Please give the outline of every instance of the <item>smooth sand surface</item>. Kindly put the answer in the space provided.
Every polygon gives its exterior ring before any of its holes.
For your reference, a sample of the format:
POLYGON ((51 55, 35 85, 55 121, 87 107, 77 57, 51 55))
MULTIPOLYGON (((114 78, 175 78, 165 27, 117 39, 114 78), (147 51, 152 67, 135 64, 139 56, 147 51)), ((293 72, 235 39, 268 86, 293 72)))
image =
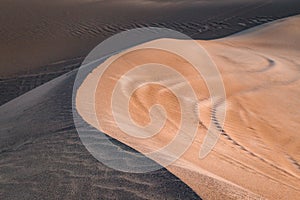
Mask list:
MULTIPOLYGON (((197 115, 199 121, 193 123, 198 123, 198 130, 194 142, 178 160, 166 168, 186 183, 204 199, 258 199, 262 198, 275 199, 297 199, 300 195, 300 137, 299 132, 300 100, 300 43, 300 16, 288 18, 229 37, 223 39, 208 41, 198 41, 207 51, 220 70, 223 79, 227 97, 224 101, 227 106, 226 120, 219 140, 212 152, 202 160, 199 159, 199 151, 208 126, 213 118, 213 123, 218 124, 218 116, 211 116, 212 107, 210 102, 208 90, 203 79, 196 73, 191 65, 175 55, 157 50, 149 49, 133 51, 129 53, 123 52, 123 56, 111 64, 107 70, 102 70, 114 57, 110 58, 94 70, 86 79, 78 91, 76 103, 78 111, 87 122, 110 136, 147 155, 151 151, 157 150, 169 143, 178 129, 180 122, 180 112, 178 100, 169 89, 156 84, 145 85, 134 92, 130 99, 129 110, 132 119, 140 126, 145 126, 150 122, 149 113, 151 106, 158 103, 164 107, 167 115, 167 120, 160 132, 152 138, 146 139, 139 139, 131 137, 120 130, 115 121, 111 106, 112 92, 117 80, 121 78, 124 73, 138 65, 151 62, 157 62, 171 66, 185 76, 189 83, 183 83, 173 79, 165 80, 175 88, 183 88, 188 84, 192 85, 199 102, 191 102, 191 107, 196 105, 195 112, 191 116, 197 115), (100 73, 102 77, 98 83, 100 73)), ((121 83, 124 94, 128 92, 134 83, 128 80, 121 83)), ((171 40, 179 48, 185 45, 185 41, 171 40)), ((164 42, 171 39, 160 39, 152 43, 164 42)), ((120 111, 124 106, 124 102, 120 99, 120 111)), ((156 114, 157 118, 163 120, 164 115, 156 114)))

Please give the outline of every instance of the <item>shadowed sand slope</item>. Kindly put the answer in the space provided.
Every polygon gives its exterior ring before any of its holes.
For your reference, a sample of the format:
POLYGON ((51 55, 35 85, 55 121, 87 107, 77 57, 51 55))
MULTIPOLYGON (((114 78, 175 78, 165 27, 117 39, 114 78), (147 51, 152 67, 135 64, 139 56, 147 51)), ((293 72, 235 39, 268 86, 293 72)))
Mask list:
POLYGON ((241 30, 284 17, 300 13, 300 2, 296 0, 275 1, 253 0, 243 0, 243 2, 235 0, 217 1, 200 0, 174 1, 163 0, 159 1, 137 0, 57 0, 50 1, 37 0, 2 0, 0 8, 0 77, 8 76, 25 73, 32 70, 43 69, 43 66, 59 61, 85 56, 94 46, 110 36, 125 30, 142 27, 164 27, 174 29, 185 33, 194 38, 215 38, 234 33, 241 30))
MULTIPOLYGON (((176 56, 165 53, 158 50, 146 49, 126 53, 119 59, 111 64, 104 72, 102 67, 109 63, 114 57, 110 58, 92 72, 86 79, 78 91, 77 98, 77 108, 81 116, 89 123, 113 137, 141 152, 146 154, 150 151, 157 150, 168 143, 174 136, 180 125, 180 114, 178 100, 168 89, 154 84, 141 87, 133 93, 128 105, 132 120, 141 126, 147 125, 151 120, 149 116, 149 110, 153 104, 160 104, 165 108, 167 120, 160 132, 151 139, 145 140, 130 137, 118 128, 111 108, 111 98, 116 80, 120 79, 124 73, 135 66, 151 61, 171 66, 185 76, 189 83, 193 87, 198 99, 196 103, 191 101, 191 106, 195 106, 195 112, 189 113, 198 117, 198 131, 194 142, 178 160, 166 168, 186 183, 205 199, 258 199, 262 198, 275 199, 298 199, 300 194, 300 137, 299 132, 300 124, 298 119, 300 115, 300 53, 300 16, 288 18, 229 37, 223 39, 208 41, 198 41, 207 51, 220 70, 223 79, 227 97, 221 101, 228 106, 223 130, 219 128, 220 139, 211 153, 204 160, 199 160, 199 151, 208 126, 211 121, 218 127, 220 122, 216 114, 218 106, 212 107, 204 80, 195 73, 189 63, 176 56), (95 105, 99 125, 91 118, 89 105, 95 105), (90 95, 95 91, 95 101, 90 95), (97 79, 101 73, 102 77, 98 84, 97 79)), ((121 91, 126 95, 134 83, 128 80, 121 82, 121 91)), ((171 79, 166 81, 173 88, 183 88, 188 84, 171 79)), ((186 45, 186 41, 171 40, 179 48, 186 45)), ((161 43, 171 39, 160 39, 151 43, 161 43)), ((119 103, 120 110, 124 107, 124 103, 120 98, 119 103)), ((157 114, 156 117, 164 121, 164 115, 157 114)), ((191 55, 197 56, 192 50, 191 55)))
POLYGON ((240 31, 245 29, 292 15, 300 14, 300 0, 275 0, 271 1, 259 0, 228 0, 224 1, 218 0, 211 1, 201 0, 170 1, 166 0, 155 1, 143 0, 106 0, 102 1, 94 0, 55 0, 51 1, 37 0, 2 0, 0 8, 0 86, 1 97, 0 101, 1 105, 58 76, 79 67, 87 53, 105 39, 119 32, 131 29, 145 27, 161 27, 168 28, 182 32, 195 39, 209 39, 220 38, 240 31))
MULTIPOLYGON (((76 74, 75 70, 51 81, 11 101, 0 107, 0 123, 1 127, 0 136, 0 200, 35 199, 106 199, 176 199, 201 199, 189 187, 165 169, 159 170, 151 173, 141 174, 125 173, 114 170, 102 164, 92 157, 82 144, 80 140, 74 125, 72 110, 72 93, 73 85, 76 74)), ((115 141, 114 143, 124 148, 122 144, 115 141)), ((111 158, 107 153, 107 159, 120 159, 118 158, 111 158)), ((96 132, 91 126, 89 132, 96 132)), ((88 128, 88 124, 81 124, 88 128)), ((101 146, 101 137, 99 142, 101 146)))

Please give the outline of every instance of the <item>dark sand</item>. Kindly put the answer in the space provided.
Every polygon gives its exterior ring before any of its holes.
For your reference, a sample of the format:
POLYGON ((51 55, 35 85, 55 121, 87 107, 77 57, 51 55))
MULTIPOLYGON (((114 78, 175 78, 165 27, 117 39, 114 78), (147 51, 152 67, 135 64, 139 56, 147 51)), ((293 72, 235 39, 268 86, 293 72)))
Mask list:
POLYGON ((30 90, 35 87, 79 66, 84 57, 100 42, 116 33, 129 29, 149 26, 170 28, 184 33, 196 39, 208 39, 219 38, 264 23, 288 16, 300 13, 300 0, 277 0, 273 1, 257 0, 247 0, 242 3, 236 0, 224 1, 217 0, 213 1, 158 1, 117 0, 109 1, 81 0, 48 1, 34 0, 25 1, 17 0, 2 0, 0 8, 0 91, 2 95, 0 99, 0 105, 30 90))
MULTIPOLYGON (((165 169, 150 173, 142 174, 123 173, 107 167, 96 160, 85 148, 82 144, 75 128, 72 116, 72 94, 73 82, 76 75, 76 70, 56 79, 21 96, 0 107, 0 122, 1 126, 0 143, 0 195, 2 200, 21 199, 140 199, 200 199, 189 187, 165 169)), ((96 130, 90 127, 90 131, 96 130)), ((82 125, 89 127, 86 123, 82 125)))
POLYGON ((15 0, 2 0, 0 10, 0 23, 1 27, 0 38, 0 77, 4 77, 18 73, 22 73, 36 69, 43 69, 43 66, 59 61, 63 61, 80 57, 85 57, 90 50, 106 38, 114 34, 127 29, 149 26, 165 27, 181 31, 196 39, 208 39, 220 37, 263 23, 287 16, 300 13, 300 2, 296 0, 278 1, 253 0, 239 1, 235 0, 223 1, 218 0, 212 1, 174 1, 166 1, 162 1, 128 0, 98 1, 94 0, 57 0, 51 1, 31 0, 27 1, 15 0))
POLYGON ((144 199, 195 199, 199 198, 190 188, 165 169, 147 174, 139 174, 121 173, 113 170, 96 161, 87 151, 81 143, 74 127, 71 106, 72 89, 75 72, 65 75, 51 87, 37 88, 21 97, 21 95, 47 82, 80 66, 81 62, 91 49, 106 38, 114 34, 127 29, 149 26, 167 27, 183 32, 194 38, 201 39, 219 38, 257 25, 284 17, 300 13, 300 2, 296 0, 255 1, 251 0, 241 3, 237 0, 230 2, 226 1, 184 1, 164 1, 139 1, 135 0, 127 1, 60 0, 48 1, 31 0, 27 1, 15 0, 1 0, 0 7, 0 105, 20 96, 20 97, 0 107, 0 199, 7 199, 144 199))

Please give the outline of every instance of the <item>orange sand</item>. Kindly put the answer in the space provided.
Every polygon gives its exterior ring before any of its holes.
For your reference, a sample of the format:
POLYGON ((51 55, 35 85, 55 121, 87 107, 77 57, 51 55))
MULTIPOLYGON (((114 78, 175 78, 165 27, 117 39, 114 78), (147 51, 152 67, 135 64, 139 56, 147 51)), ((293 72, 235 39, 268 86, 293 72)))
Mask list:
MULTIPOLYGON (((76 102, 77 108, 81 116, 89 123, 122 142, 145 154, 152 151, 157 150, 169 143, 175 136, 180 124, 180 105, 176 97, 170 89, 154 83, 142 86, 132 94, 129 104, 129 109, 131 117, 135 123, 141 126, 145 126, 150 123, 149 109, 155 104, 159 104, 164 107, 165 113, 155 113, 156 120, 163 120, 165 114, 167 118, 161 131, 151 138, 141 139, 131 137, 120 130, 114 119, 111 106, 112 92, 117 81, 130 69, 138 65, 149 63, 158 63, 170 66, 183 75, 189 82, 180 84, 174 80, 174 87, 184 87, 185 83, 191 85, 198 99, 196 111, 190 115, 199 115, 198 128, 196 137, 192 144, 178 160, 166 168, 186 183, 204 199, 258 199, 262 198, 275 199, 297 199, 300 195, 300 103, 300 26, 300 17, 292 17, 236 35, 219 40, 199 42, 208 52, 220 70, 223 79, 227 97, 226 101, 227 109, 224 131, 212 152, 203 159, 199 159, 199 151, 211 119, 211 106, 208 90, 203 79, 188 62, 176 55, 153 49, 138 50, 127 53, 111 64, 107 70, 101 72, 101 66, 109 63, 111 58, 94 70, 86 79, 78 91, 76 102), (102 73, 102 77, 97 85, 98 77, 102 73)), ((121 84, 125 92, 131 86, 129 81, 121 84)), ((185 41, 173 40, 174 44, 183 45, 185 41)), ((120 109, 125 103, 120 99, 120 109)), ((167 39, 152 42, 161 42, 167 39)))

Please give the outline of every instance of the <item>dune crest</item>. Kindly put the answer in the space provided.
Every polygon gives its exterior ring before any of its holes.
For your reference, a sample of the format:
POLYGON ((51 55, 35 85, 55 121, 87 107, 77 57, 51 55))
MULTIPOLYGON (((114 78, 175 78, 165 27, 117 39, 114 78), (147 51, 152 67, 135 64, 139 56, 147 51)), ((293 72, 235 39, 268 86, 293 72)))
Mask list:
MULTIPOLYGON (((164 126, 155 136, 149 139, 133 138, 122 132, 115 122, 110 103, 114 82, 122 77, 122 73, 139 64, 155 58, 164 64, 174 66, 185 75, 194 89, 198 102, 190 101, 194 111, 189 114, 197 119, 197 133, 192 144, 179 159, 166 168, 186 183, 198 194, 205 199, 259 199, 263 198, 272 199, 294 199, 300 197, 300 137, 299 133, 300 101, 300 44, 300 16, 289 18, 226 38, 209 41, 198 41, 208 52, 220 70, 224 82, 227 98, 222 101, 227 105, 227 112, 224 127, 220 132, 221 136, 213 151, 203 159, 199 159, 199 153, 207 128, 211 121, 218 126, 218 117, 213 114, 218 108, 211 106, 209 93, 202 77, 193 72, 190 64, 173 55, 163 53, 156 50, 142 50, 130 53, 113 63, 113 67, 103 72, 102 68, 111 58, 106 61, 89 74, 78 91, 76 99, 76 106, 79 113, 87 122, 107 134, 146 155, 150 151, 154 151, 169 143, 180 126, 180 111, 176 110, 178 106, 178 101, 168 89, 155 85, 145 86, 134 92, 130 100, 130 115, 139 126, 146 126, 152 120, 160 120, 167 116, 164 126), (163 105, 164 110, 157 110, 154 115, 148 115, 154 104, 163 105), (103 76, 102 82, 97 82, 99 75, 103 76), (96 118, 102 119, 98 124, 96 118)), ((184 83, 179 80, 166 80, 173 88, 184 87, 184 83)), ((134 82, 127 80, 119 87, 126 93, 134 82)), ((120 109, 125 103, 120 99, 120 109)), ((185 41, 173 41, 179 44, 185 41)))

